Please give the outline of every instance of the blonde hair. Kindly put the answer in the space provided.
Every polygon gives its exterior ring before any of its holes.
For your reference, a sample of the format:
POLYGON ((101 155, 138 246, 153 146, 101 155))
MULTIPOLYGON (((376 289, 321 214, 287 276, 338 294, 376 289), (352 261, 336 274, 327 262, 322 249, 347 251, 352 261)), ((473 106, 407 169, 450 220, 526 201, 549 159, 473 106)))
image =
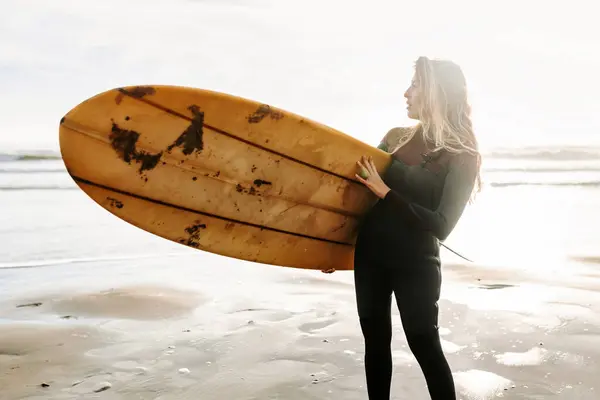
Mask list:
POLYGON ((426 57, 419 57, 415 64, 415 78, 418 83, 420 94, 420 100, 418 106, 418 111, 420 122, 415 126, 407 129, 397 145, 392 151, 393 152, 405 145, 418 133, 422 134, 424 142, 433 145, 432 153, 443 150, 451 154, 468 153, 474 155, 477 159, 477 173, 474 192, 481 191, 481 179, 480 172, 481 156, 479 152, 477 139, 474 133, 470 115, 472 111, 468 102, 466 79, 460 67, 452 61, 444 60, 431 60, 426 57))

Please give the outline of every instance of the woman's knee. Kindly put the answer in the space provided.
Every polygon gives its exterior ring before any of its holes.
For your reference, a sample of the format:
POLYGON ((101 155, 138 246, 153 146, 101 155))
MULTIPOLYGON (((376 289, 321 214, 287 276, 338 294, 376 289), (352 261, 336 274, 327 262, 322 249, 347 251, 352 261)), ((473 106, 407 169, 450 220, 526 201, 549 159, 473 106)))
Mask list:
POLYGON ((441 345, 441 341, 437 327, 431 327, 427 330, 411 331, 405 332, 409 347, 416 358, 436 356, 443 352, 441 345))
POLYGON ((382 316, 380 317, 360 317, 360 324, 366 346, 381 348, 385 348, 389 349, 391 344, 392 334, 391 318, 382 316))

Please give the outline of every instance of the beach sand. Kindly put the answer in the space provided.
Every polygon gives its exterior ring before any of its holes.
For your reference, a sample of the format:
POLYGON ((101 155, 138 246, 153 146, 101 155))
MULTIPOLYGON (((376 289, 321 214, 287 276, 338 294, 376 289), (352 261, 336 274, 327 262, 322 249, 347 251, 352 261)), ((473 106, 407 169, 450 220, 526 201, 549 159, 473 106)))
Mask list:
MULTIPOLYGON (((117 267, 102 269, 73 265, 55 269, 52 290, 45 284, 31 285, 22 293, 15 289, 1 305, 0 381, 1 399, 347 399, 366 399, 363 365, 363 344, 356 315, 351 272, 338 272, 328 276, 319 272, 230 263, 223 264, 220 276, 234 277, 226 282, 192 267, 174 267, 142 282, 120 265, 118 269, 124 278, 114 279, 117 267)), ((443 345, 455 376, 460 399, 598 399, 600 389, 594 386, 600 373, 600 298, 597 281, 589 280, 590 287, 583 289, 581 283, 554 285, 504 272, 482 270, 468 275, 466 267, 446 266, 443 297, 440 303, 443 345)), ((394 338, 392 345, 394 361, 393 399, 429 399, 421 372, 407 346, 397 311, 393 310, 394 338)))

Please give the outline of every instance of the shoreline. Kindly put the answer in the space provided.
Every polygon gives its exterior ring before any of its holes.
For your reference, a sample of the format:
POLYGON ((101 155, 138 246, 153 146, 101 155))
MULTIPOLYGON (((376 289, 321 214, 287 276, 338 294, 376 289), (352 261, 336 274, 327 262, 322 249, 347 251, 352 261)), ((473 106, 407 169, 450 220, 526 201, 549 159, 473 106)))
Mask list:
MULTIPOLYGON (((300 271, 258 266, 238 266, 233 263, 220 266, 221 274, 185 275, 194 268, 177 267, 156 276, 153 282, 142 282, 117 264, 103 272, 103 280, 94 268, 79 270, 71 264, 55 274, 67 276, 50 290, 44 284, 28 288, 28 294, 14 295, 0 304, 4 316, 0 323, 0 334, 4 339, 0 349, 0 385, 8 399, 75 399, 100 396, 93 391, 102 389, 104 399, 270 399, 365 399, 363 345, 355 309, 351 273, 339 272, 329 276, 316 271, 300 271), (121 278, 110 275, 120 270, 121 278)), ((476 271, 479 277, 469 277, 457 267, 447 268, 440 309, 442 344, 454 373, 459 399, 492 399, 499 394, 508 398, 596 399, 594 382, 600 371, 600 292, 548 284, 543 282, 500 283, 503 274, 492 269, 476 271), (487 282, 496 282, 496 286, 482 287, 487 282)), ((393 314, 394 398, 428 399, 423 377, 406 343, 395 304, 393 314)))

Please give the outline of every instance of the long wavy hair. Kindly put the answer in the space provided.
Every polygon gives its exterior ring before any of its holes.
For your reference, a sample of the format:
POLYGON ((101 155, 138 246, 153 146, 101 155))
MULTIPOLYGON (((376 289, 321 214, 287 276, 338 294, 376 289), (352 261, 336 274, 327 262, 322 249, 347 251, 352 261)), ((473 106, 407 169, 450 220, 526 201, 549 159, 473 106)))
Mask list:
POLYGON ((421 134, 425 143, 433 145, 432 154, 442 150, 452 154, 469 153, 477 157, 477 175, 473 195, 481 190, 482 185, 480 172, 481 164, 481 158, 476 137, 474 133, 471 118, 471 108, 468 101, 466 79, 461 69, 456 63, 446 60, 431 60, 426 57, 419 57, 415 64, 415 76, 420 92, 420 99, 418 106, 419 123, 415 126, 405 130, 406 133, 392 152, 405 145, 417 134, 421 134))

